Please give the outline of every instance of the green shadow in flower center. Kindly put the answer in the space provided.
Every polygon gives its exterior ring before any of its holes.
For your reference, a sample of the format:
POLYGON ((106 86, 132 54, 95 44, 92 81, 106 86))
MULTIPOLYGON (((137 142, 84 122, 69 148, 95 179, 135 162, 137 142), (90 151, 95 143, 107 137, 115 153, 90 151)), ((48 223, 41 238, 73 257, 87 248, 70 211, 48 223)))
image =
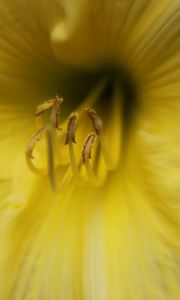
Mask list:
POLYGON ((129 130, 129 126, 130 127, 139 106, 138 99, 138 89, 137 84, 131 73, 127 69, 123 67, 104 66, 100 66, 95 70, 85 70, 79 69, 65 68, 64 77, 63 83, 58 83, 58 77, 56 77, 57 81, 56 80, 52 86, 52 93, 63 97, 65 101, 64 102, 63 107, 62 118, 66 118, 71 111, 76 110, 78 106, 84 102, 84 101, 100 81, 107 79, 107 83, 102 92, 99 99, 97 100, 97 104, 98 108, 103 115, 107 115, 109 112, 113 98, 115 84, 118 85, 122 96, 122 110, 123 126, 125 130, 129 130))
POLYGON ((103 117, 105 119, 110 117, 111 107, 114 98, 115 90, 115 86, 117 86, 120 92, 121 98, 122 114, 120 117, 122 121, 123 131, 123 136, 127 136, 131 127, 132 127, 138 112, 139 106, 138 84, 137 83, 130 72, 126 68, 120 67, 122 68, 112 67, 104 67, 97 72, 96 76, 97 76, 95 84, 104 78, 108 78, 107 83, 104 88, 97 102, 97 107, 99 112, 103 117))

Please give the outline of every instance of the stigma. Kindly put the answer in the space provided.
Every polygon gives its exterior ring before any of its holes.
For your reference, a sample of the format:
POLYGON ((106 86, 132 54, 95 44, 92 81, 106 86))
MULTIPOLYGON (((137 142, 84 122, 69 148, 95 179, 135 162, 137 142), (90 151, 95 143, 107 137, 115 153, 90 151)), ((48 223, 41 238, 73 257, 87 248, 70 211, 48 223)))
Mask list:
POLYGON ((95 171, 97 162, 96 156, 97 148, 100 149, 103 155, 105 164, 109 169, 111 164, 107 147, 104 135, 103 125, 103 121, 94 110, 89 107, 84 108, 84 114, 85 120, 83 125, 83 129, 85 128, 88 121, 88 119, 92 127, 92 132, 87 134, 84 141, 80 138, 82 137, 76 138, 76 133, 78 122, 78 116, 77 112, 72 112, 67 120, 65 129, 60 127, 60 116, 63 99, 57 96, 53 99, 51 99, 37 106, 35 113, 35 117, 37 126, 37 129, 30 139, 25 152, 27 165, 32 172, 39 175, 42 174, 48 174, 50 184, 53 191, 60 192, 64 185, 73 180, 79 185, 83 185, 89 182, 93 185, 102 185, 102 180, 96 175, 95 171), (44 149, 47 163, 43 170, 37 167, 35 161, 34 151, 38 146, 38 142, 44 138, 46 144, 45 151, 44 149), (68 150, 68 162, 65 167, 64 175, 58 181, 58 169, 61 173, 61 168, 63 165, 61 162, 61 153, 68 150), (48 121, 43 120, 44 114, 48 114, 48 121), (92 149, 96 147, 96 151, 92 149))

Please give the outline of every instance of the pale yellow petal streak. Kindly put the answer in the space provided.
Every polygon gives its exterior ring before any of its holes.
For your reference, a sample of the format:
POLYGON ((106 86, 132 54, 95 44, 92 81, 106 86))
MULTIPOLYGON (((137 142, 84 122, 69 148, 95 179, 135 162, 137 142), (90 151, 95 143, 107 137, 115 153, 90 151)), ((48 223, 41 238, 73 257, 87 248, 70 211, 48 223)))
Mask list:
MULTIPOLYGON (((176 56, 179 51, 180 43, 180 23, 179 25, 180 7, 178 1, 171 2, 167 1, 163 1, 162 5, 156 5, 157 7, 152 8, 151 13, 147 11, 137 23, 137 25, 134 30, 132 40, 134 45, 129 56, 129 59, 136 73, 138 69, 140 74, 141 71, 148 73, 147 77, 163 64, 167 64, 169 60, 176 56), (136 40, 133 41, 134 37, 136 40), (141 63, 143 60, 143 64, 141 63)), ((178 60, 175 67, 177 68, 178 60)))
MULTIPOLYGON (((123 299, 123 297, 129 299, 143 299, 147 296, 151 299, 179 299, 178 282, 178 271, 176 265, 178 261, 178 232, 175 233, 171 223, 168 217, 164 218, 154 207, 150 193, 144 184, 143 179, 147 174, 143 174, 142 178, 138 178, 138 167, 134 165, 129 165, 125 174, 123 174, 123 180, 119 182, 118 187, 113 195, 108 194, 107 211, 107 243, 109 276, 110 290, 112 291, 113 299, 123 299)), ((169 217, 173 214, 169 210, 169 217)))
POLYGON ((0 129, 0 144, 1 158, 1 162, 0 179, 12 177, 13 165, 15 164, 17 159, 20 154, 24 152, 24 146, 29 135, 31 131, 31 122, 27 113, 22 110, 22 109, 15 106, 9 106, 4 104, 0 104, 0 114, 1 112, 0 120, 1 124, 0 129))
MULTIPOLYGON (((52 193, 46 189, 45 195, 42 188, 42 183, 40 180, 33 196, 29 199, 29 203, 21 213, 18 209, 13 211, 9 210, 6 217, 11 218, 11 227, 6 227, 6 220, 4 220, 4 225, 7 230, 3 242, 3 246, 6 249, 1 266, 1 271, 4 266, 2 282, 3 289, 0 293, 4 299, 9 299, 10 295, 14 299, 22 299, 26 297, 46 299, 56 299, 60 298, 81 300, 82 288, 82 277, 81 273, 82 257, 82 249, 83 229, 86 223, 88 216, 88 210, 86 213, 86 204, 82 205, 80 200, 81 194, 79 194, 75 187, 59 196, 54 197, 52 193), (15 251, 17 253, 15 261, 10 259, 15 251), (19 248, 19 243, 23 240, 23 244, 19 248), (7 267, 7 266, 12 270, 10 275, 7 267), (42 200, 37 202, 37 197, 42 200), (51 198, 51 206, 48 205, 51 198), (48 287, 44 289, 43 285, 48 287)), ((83 190, 82 193, 87 193, 87 190, 83 190)), ((44 184, 47 184, 44 179, 44 184)))

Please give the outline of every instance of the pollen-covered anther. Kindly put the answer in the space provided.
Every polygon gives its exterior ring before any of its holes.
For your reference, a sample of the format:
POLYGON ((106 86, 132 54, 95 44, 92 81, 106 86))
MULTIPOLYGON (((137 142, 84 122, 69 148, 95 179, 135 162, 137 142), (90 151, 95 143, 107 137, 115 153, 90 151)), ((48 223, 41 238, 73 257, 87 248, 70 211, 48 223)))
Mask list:
POLYGON ((76 159, 76 157, 74 149, 74 145, 76 142, 75 136, 75 132, 77 120, 77 115, 78 114, 74 113, 70 115, 69 120, 67 125, 67 129, 66 136, 65 145, 68 145, 69 151, 70 164, 72 172, 76 181, 78 184, 82 184, 83 182, 80 172, 79 167, 79 165, 76 159))
POLYGON ((58 130, 62 130, 61 129, 59 126, 59 118, 60 110, 60 106, 63 101, 63 99, 58 97, 57 95, 54 100, 54 103, 51 110, 51 122, 54 127, 58 130))
POLYGON ((59 111, 59 108, 61 103, 63 102, 63 98, 61 98, 58 96, 56 96, 56 97, 47 101, 42 104, 38 105, 36 110, 35 115, 36 117, 41 115, 46 111, 53 107, 53 106, 56 107, 56 111, 60 112, 59 111))
POLYGON ((94 134, 96 133, 92 133, 90 134, 89 134, 85 142, 82 152, 82 159, 83 163, 86 163, 87 160, 91 159, 91 153, 92 147, 94 143, 96 135, 94 134))
POLYGON ((100 186, 102 183, 101 179, 97 177, 94 173, 92 166, 90 164, 90 159, 92 158, 91 154, 92 148, 94 144, 96 138, 96 134, 94 132, 90 134, 89 134, 87 138, 86 139, 85 143, 83 147, 82 154, 82 161, 85 166, 86 170, 86 173, 88 178, 92 184, 96 186, 100 186))
POLYGON ((89 107, 85 108, 85 110, 87 113, 92 122, 94 128, 98 136, 99 135, 102 133, 103 129, 103 123, 101 119, 96 113, 96 112, 89 107))
POLYGON ((96 112, 89 107, 85 108, 85 110, 88 114, 89 117, 92 122, 93 127, 99 139, 99 140, 101 147, 102 152, 104 157, 104 160, 106 164, 108 169, 112 169, 112 167, 113 165, 111 160, 110 157, 107 145, 104 134, 103 127, 103 122, 99 116, 98 116, 96 112))
POLYGON ((53 126, 55 128, 58 130, 62 130, 61 129, 59 126, 59 122, 60 106, 63 101, 63 99, 58 96, 57 96, 53 99, 51 99, 47 101, 42 104, 38 105, 36 110, 35 115, 37 121, 37 125, 38 127, 43 125, 43 121, 42 116, 46 111, 51 110, 50 117, 50 122, 53 126))
POLYGON ((67 131, 66 136, 65 145, 69 144, 71 142, 76 143, 75 135, 75 131, 77 120, 77 115, 78 114, 74 113, 69 117, 69 121, 67 127, 67 131))

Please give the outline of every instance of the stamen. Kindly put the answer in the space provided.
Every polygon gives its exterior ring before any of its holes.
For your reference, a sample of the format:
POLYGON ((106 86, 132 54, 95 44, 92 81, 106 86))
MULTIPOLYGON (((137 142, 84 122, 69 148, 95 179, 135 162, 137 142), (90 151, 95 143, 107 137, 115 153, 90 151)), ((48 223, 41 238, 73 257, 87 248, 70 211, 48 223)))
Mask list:
POLYGON ((44 124, 43 120, 42 115, 40 115, 36 117, 36 124, 37 130, 43 127, 44 127, 44 124))
POLYGON ((63 99, 58 97, 57 95, 54 99, 51 99, 47 101, 42 104, 38 105, 36 110, 35 115, 36 117, 41 115, 46 111, 53 107, 54 106, 58 106, 58 108, 63 101, 63 99))
POLYGON ((97 135, 101 135, 99 134, 102 133, 103 129, 103 123, 101 119, 96 113, 96 112, 89 107, 88 107, 84 109, 86 110, 85 111, 89 114, 88 115, 92 122, 94 128, 97 134, 97 135))
POLYGON ((54 153, 54 137, 53 139, 54 132, 54 128, 51 126, 47 126, 46 133, 47 143, 48 161, 48 169, 49 179, 53 190, 56 191, 57 191, 56 179, 55 170, 54 153))
POLYGON ((84 164, 87 160, 91 159, 91 153, 92 147, 94 143, 95 139, 95 133, 90 133, 92 134, 89 134, 85 142, 82 153, 82 160, 84 164))
POLYGON ((55 147, 54 143, 55 133, 55 129, 60 129, 59 127, 59 123, 58 116, 59 118, 60 105, 63 101, 63 99, 57 96, 53 99, 49 100, 42 104, 38 106, 35 114, 37 122, 37 126, 39 127, 43 123, 42 116, 45 111, 49 109, 51 109, 51 124, 53 125, 43 126, 37 130, 31 139, 27 147, 26 152, 26 160, 29 167, 31 171, 37 174, 42 174, 42 170, 38 169, 33 163, 32 161, 33 157, 33 151, 37 142, 38 141, 39 141, 43 133, 46 133, 47 144, 48 162, 48 170, 50 182, 53 189, 54 190, 56 190, 56 186, 55 165, 54 159, 55 147))
POLYGON ((89 134, 85 142, 82 153, 82 160, 85 166, 88 177, 92 183, 93 185, 97 186, 101 185, 101 181, 98 179, 94 173, 90 164, 90 160, 92 157, 91 155, 92 147, 94 143, 96 137, 95 133, 90 133, 92 134, 89 134))
POLYGON ((104 160, 108 169, 110 170, 114 168, 113 165, 112 161, 110 157, 109 152, 106 141, 104 135, 103 131, 99 136, 100 146, 101 144, 101 149, 103 154, 104 160))
POLYGON ((72 176, 71 167, 69 166, 67 170, 66 171, 66 172, 63 177, 61 183, 61 185, 59 191, 61 191, 65 189, 68 185, 70 182, 72 178, 72 176))
POLYGON ((84 163, 87 176, 93 184, 97 186, 102 184, 102 179, 98 179, 90 163, 92 147, 93 147, 96 137, 98 137, 105 162, 110 169, 112 168, 112 163, 110 159, 103 131, 103 123, 100 117, 96 113, 96 112, 89 107, 85 109, 92 123, 95 132, 90 133, 87 137, 82 150, 82 159, 77 160, 75 153, 74 146, 76 143, 75 133, 77 121, 77 113, 72 113, 69 118, 66 134, 65 145, 68 145, 69 155, 69 165, 66 163, 61 175, 61 183, 59 188, 57 185, 55 155, 58 168, 62 166, 62 161, 58 157, 60 152, 59 147, 62 140, 60 140, 57 130, 59 130, 59 120, 60 106, 64 99, 57 97, 53 98, 38 106, 35 114, 38 128, 40 128, 35 133, 28 144, 26 150, 26 159, 30 170, 37 174, 41 174, 45 171, 37 168, 33 163, 33 151, 37 143, 45 132, 45 136, 46 134, 47 150, 48 173, 51 186, 54 191, 59 192, 63 190, 69 183, 72 180, 73 176, 77 183, 81 185, 85 183, 85 180, 81 173, 81 168, 84 163), (49 109, 51 110, 50 117, 50 121, 49 125, 43 125, 42 115, 49 109))
POLYGON ((78 184, 82 184, 83 182, 83 181, 80 174, 79 167, 77 163, 74 151, 74 143, 76 143, 75 136, 75 131, 77 119, 77 115, 75 113, 70 116, 69 121, 67 126, 67 130, 65 144, 69 146, 69 151, 70 163, 72 171, 78 184))
POLYGON ((34 159, 33 152, 34 149, 38 141, 41 139, 42 135, 45 131, 45 127, 43 127, 41 128, 35 132, 35 133, 32 137, 27 146, 25 154, 26 154, 26 158, 27 164, 29 168, 33 173, 37 174, 41 174, 43 170, 36 168, 32 161, 34 159))
POLYGON ((112 164, 111 160, 109 156, 109 152, 107 146, 103 131, 103 123, 101 119, 96 113, 96 112, 89 107, 85 108, 85 110, 88 114, 88 115, 92 122, 92 124, 99 138, 100 143, 104 159, 107 166, 110 170, 112 168, 112 164))
POLYGON ((63 99, 58 97, 59 96, 56 96, 54 102, 53 107, 52 105, 51 116, 51 122, 54 127, 58 130, 61 130, 61 128, 59 128, 59 118, 60 110, 60 106, 63 101, 63 99))
POLYGON ((76 143, 75 136, 75 131, 77 120, 77 114, 73 113, 69 118, 69 121, 67 127, 67 131, 66 136, 65 145, 69 144, 69 142, 71 142, 76 143))

